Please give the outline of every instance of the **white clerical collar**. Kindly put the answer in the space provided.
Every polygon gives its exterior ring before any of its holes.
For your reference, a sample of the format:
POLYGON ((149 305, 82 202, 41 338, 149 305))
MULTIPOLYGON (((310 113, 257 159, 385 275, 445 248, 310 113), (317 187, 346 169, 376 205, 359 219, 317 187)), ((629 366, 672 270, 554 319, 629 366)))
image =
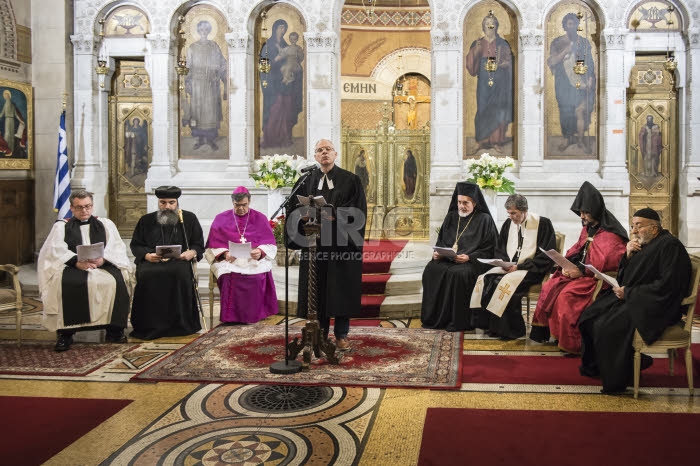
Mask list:
POLYGON ((328 178, 326 173, 324 174, 319 181, 318 187, 317 189, 322 191, 324 179, 325 180, 329 190, 330 190, 334 189, 334 185, 332 179, 328 178))

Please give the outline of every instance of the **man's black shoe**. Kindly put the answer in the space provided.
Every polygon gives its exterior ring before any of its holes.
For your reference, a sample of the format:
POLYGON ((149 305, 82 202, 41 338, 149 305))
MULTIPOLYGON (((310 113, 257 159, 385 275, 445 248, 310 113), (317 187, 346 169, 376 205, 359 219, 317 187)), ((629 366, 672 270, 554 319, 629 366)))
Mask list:
POLYGON ((70 346, 73 342, 72 334, 68 336, 59 334, 54 350, 56 352, 63 352, 69 350, 70 346))
POLYGON ((106 342, 113 343, 117 343, 121 344, 129 342, 128 341, 127 337, 124 335, 123 330, 117 333, 107 333, 105 339, 106 342))
POLYGON ((641 354, 641 359, 640 370, 644 370, 652 366, 653 364, 653 358, 650 356, 645 354, 641 354))

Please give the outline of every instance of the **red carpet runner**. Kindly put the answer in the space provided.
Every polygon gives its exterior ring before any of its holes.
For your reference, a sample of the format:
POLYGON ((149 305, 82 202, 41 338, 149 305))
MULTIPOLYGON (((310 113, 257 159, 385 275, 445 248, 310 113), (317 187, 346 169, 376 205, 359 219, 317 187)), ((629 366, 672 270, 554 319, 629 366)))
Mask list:
POLYGON ((563 464, 569 466, 612 465, 620 466, 665 465, 681 466, 698 464, 697 445, 690 439, 700 428, 700 415, 681 413, 635 413, 505 410, 442 408, 428 408, 426 416, 418 464, 422 466, 478 465, 483 466, 497 465, 540 466, 547 464, 563 464))
POLYGON ((362 303, 360 317, 366 318, 379 316, 380 308, 385 298, 386 284, 391 276, 389 272, 392 262, 401 252, 407 243, 407 241, 390 240, 375 241, 365 242, 363 249, 362 303))
POLYGON ((84 399, 29 397, 0 397, 0 410, 3 414, 3 433, 0 437, 0 450, 2 454, 2 464, 30 466, 42 464, 129 404, 132 400, 84 399))
MULTIPOLYGON (((550 356, 509 356, 487 355, 463 355, 462 383, 540 384, 545 385, 600 385, 600 380, 579 375, 578 367, 581 363, 580 358, 574 358, 550 356)), ((674 376, 669 375, 668 359, 655 359, 653 365, 641 373, 640 387, 664 387, 687 388, 687 382, 683 351, 681 350, 674 363, 674 376)), ((694 380, 700 380, 700 344, 691 345, 693 356, 694 380)))

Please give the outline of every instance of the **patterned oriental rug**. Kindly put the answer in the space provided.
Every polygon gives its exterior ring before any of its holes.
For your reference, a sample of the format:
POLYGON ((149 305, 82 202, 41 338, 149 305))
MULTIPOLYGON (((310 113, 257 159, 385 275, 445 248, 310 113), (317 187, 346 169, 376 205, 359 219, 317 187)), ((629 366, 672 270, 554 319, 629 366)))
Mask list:
POLYGON ((23 342, 19 349, 14 341, 1 341, 0 346, 0 374, 27 375, 73 376, 84 376, 97 369, 126 352, 138 347, 139 345, 102 344, 86 343, 74 343, 69 351, 58 353, 53 350, 55 342, 23 342))
POLYGON ((549 463, 573 466, 608 465, 668 465, 681 466, 698 464, 697 444, 691 441, 683 441, 681 433, 696 433, 700 427, 700 415, 684 413, 599 412, 505 410, 442 408, 428 408, 424 426, 418 466, 438 465, 443 466, 471 464, 483 466, 499 465, 538 466, 549 463))
MULTIPOLYGON (((339 365, 331 365, 324 359, 313 360, 310 371, 287 375, 270 373, 269 366, 275 362, 284 360, 284 330, 282 326, 255 325, 251 326, 220 326, 130 379, 138 381, 168 381, 226 383, 257 383, 307 385, 341 385, 371 387, 394 387, 444 389, 457 389, 461 382, 462 334, 435 330, 355 327, 350 336, 352 348, 345 353, 339 365)), ((300 331, 290 330, 290 338, 300 335, 300 331)), ((297 359, 301 361, 301 352, 297 359)))

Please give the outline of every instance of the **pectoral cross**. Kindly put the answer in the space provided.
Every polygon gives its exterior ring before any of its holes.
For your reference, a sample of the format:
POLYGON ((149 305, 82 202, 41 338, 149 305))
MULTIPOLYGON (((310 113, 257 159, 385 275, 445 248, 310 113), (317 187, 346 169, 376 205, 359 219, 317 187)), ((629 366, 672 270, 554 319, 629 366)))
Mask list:
POLYGON ((242 234, 240 238, 241 243, 245 243, 246 241, 246 239, 242 234))
POLYGON ((509 284, 505 284, 500 286, 499 285, 498 290, 502 292, 501 293, 498 299, 501 300, 503 299, 506 294, 510 296, 512 292, 512 291, 509 290, 509 284))

